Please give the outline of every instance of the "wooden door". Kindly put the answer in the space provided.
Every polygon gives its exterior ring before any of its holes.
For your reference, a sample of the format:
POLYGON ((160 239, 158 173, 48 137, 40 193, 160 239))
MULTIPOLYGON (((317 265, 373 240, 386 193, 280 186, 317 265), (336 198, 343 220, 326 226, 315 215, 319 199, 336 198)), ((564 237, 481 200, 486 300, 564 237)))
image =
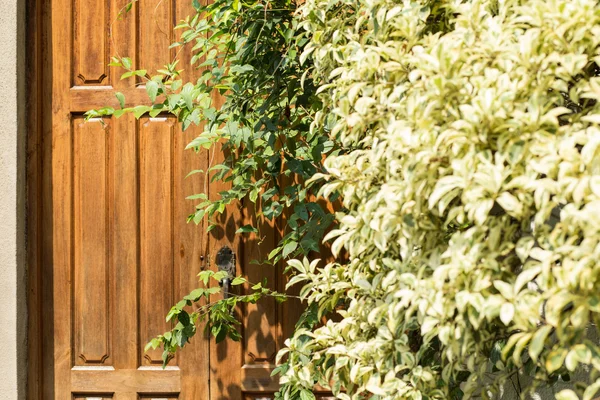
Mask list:
MULTIPOLYGON (((214 255, 224 245, 232 246, 238 255, 238 270, 254 282, 267 278, 273 288, 282 285, 274 268, 250 264, 250 260, 266 256, 281 235, 274 225, 260 246, 252 236, 238 237, 233 232, 255 218, 251 208, 245 209, 241 204, 230 207, 211 234, 205 233, 205 227, 185 223, 195 204, 185 197, 202 191, 214 199, 225 187, 220 183, 208 183, 203 173, 185 177, 192 169, 204 169, 221 160, 220 148, 197 154, 183 149, 199 131, 182 132, 172 116, 142 117, 138 122, 131 116, 84 122, 83 112, 107 105, 118 106, 114 91, 125 93, 128 104, 138 104, 146 99, 145 88, 134 78, 120 80, 121 71, 107 67, 111 55, 131 56, 136 66, 156 70, 175 55, 168 47, 174 39, 172 26, 191 11, 191 0, 139 0, 123 20, 116 22, 119 11, 130 0, 29 0, 31 42, 29 50, 30 124, 28 175, 29 181, 29 321, 29 399, 83 400, 192 399, 231 400, 270 399, 277 386, 270 373, 283 336, 289 333, 300 309, 297 304, 278 305, 271 299, 239 310, 243 333, 242 343, 227 341, 216 346, 214 340, 200 333, 163 371, 159 351, 143 352, 146 341, 170 328, 163 318, 171 305, 198 285, 196 275, 204 268, 215 268, 214 255)), ((183 76, 191 80, 193 71, 183 76)))

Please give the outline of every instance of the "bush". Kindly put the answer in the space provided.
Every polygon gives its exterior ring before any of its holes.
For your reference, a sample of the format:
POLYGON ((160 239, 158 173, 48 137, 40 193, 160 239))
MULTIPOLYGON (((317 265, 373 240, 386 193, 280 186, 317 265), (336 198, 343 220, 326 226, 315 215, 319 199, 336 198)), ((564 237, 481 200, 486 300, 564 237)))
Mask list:
POLYGON ((314 62, 313 74, 322 104, 310 129, 325 132, 327 117, 336 116, 330 133, 350 152, 326 158, 323 193, 341 192, 345 210, 337 215, 341 225, 331 233, 334 251, 347 250, 348 262, 318 267, 315 262, 289 262, 298 273, 293 282, 304 281, 303 297, 322 314, 337 311, 341 318, 311 329, 299 329, 280 354, 289 358, 282 370, 282 398, 305 392, 316 383, 331 387, 339 399, 406 399, 491 398, 511 376, 526 374, 532 379, 523 392, 558 381, 585 364, 591 385, 576 385, 557 394, 558 399, 592 399, 600 385, 600 345, 586 338, 596 332, 600 316, 600 105, 596 104, 600 96, 600 6, 593 0, 505 0, 391 1, 307 0, 299 16, 310 40, 304 51, 314 62))
MULTIPOLYGON (((282 388, 278 398, 308 400, 315 383, 331 388, 339 399, 454 399, 495 396, 507 381, 527 374, 529 382, 518 391, 525 393, 561 380, 578 370, 586 381, 558 393, 558 400, 591 399, 600 387, 600 347, 595 340, 600 314, 600 104, 600 6, 593 0, 368 0, 306 0, 297 11, 294 0, 260 1, 219 0, 205 7, 195 1, 198 14, 182 23, 181 45, 194 44, 192 62, 206 71, 198 82, 184 82, 174 62, 145 82, 152 105, 116 110, 109 107, 89 112, 87 117, 168 112, 177 115, 184 128, 207 120, 204 130, 189 147, 197 149, 223 144, 228 154, 224 163, 213 167, 214 178, 233 184, 219 199, 209 201, 203 193, 191 197, 202 200, 191 220, 210 218, 238 199, 249 199, 266 219, 276 219, 286 207, 290 210, 289 232, 270 256, 272 262, 313 252, 333 218, 313 200, 317 187, 325 198, 341 196, 344 208, 337 216, 339 226, 328 234, 334 254, 344 253, 347 260, 320 266, 318 260, 290 260, 289 267, 296 272, 289 284, 304 283, 301 294, 310 306, 279 356, 282 388), (225 97, 224 106, 212 101, 212 93, 218 89, 225 97), (283 189, 285 179, 295 185, 283 189)), ((197 321, 205 317, 214 336, 240 338, 229 310, 240 302, 254 302, 266 294, 282 300, 284 296, 256 284, 251 293, 211 305, 203 314, 183 310, 214 291, 198 288, 172 309, 168 318, 177 318, 177 326, 148 345, 165 349, 165 360, 195 334, 197 321)), ((131 59, 116 58, 113 63, 145 79, 146 70, 131 70, 131 59)), ((257 232, 257 227, 245 226, 239 232, 257 232)), ((240 276, 233 283, 246 283, 240 276)))

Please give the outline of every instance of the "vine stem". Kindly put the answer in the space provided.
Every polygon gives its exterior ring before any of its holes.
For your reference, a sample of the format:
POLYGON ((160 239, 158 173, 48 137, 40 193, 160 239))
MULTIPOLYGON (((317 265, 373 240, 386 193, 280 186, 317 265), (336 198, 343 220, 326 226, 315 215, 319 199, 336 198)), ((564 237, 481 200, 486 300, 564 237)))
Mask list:
MULTIPOLYGON (((197 308, 194 312, 204 311, 203 313, 198 315, 201 317, 207 314, 211 310, 205 310, 227 299, 219 299, 201 306, 197 308)), ((304 300, 301 296, 289 295, 281 293, 270 291, 271 293, 261 293, 266 296, 277 297, 273 293, 277 293, 277 295, 284 296, 287 298, 294 298, 304 300)), ((231 297, 229 298, 243 298, 249 295, 240 295, 229 292, 228 293, 231 297)))

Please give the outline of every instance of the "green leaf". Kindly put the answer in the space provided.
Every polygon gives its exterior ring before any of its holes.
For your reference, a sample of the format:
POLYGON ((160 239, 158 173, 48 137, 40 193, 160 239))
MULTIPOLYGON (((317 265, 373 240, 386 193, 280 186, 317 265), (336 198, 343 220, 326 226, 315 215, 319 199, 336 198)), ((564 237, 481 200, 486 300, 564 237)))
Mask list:
POLYGON ((204 193, 199 193, 197 194, 191 195, 186 197, 186 200, 202 199, 205 200, 208 198, 206 194, 204 193))
POLYGON ((156 338, 154 338, 148 343, 147 343, 144 349, 145 352, 147 352, 150 348, 155 349, 159 347, 162 342, 159 337, 156 338))
POLYGON ((283 205, 276 201, 275 201, 263 207, 263 214, 264 214, 266 218, 271 219, 271 220, 277 217, 282 213, 283 209, 283 205))
POLYGON ((208 285, 207 284, 210 278, 214 273, 212 270, 203 270, 205 271, 201 271, 198 275, 200 281, 202 281, 204 285, 208 285))
POLYGON ((257 229, 251 225, 245 225, 241 227, 236 231, 236 234, 243 233, 258 233, 258 229, 257 229))
POLYGON ((179 322, 181 322, 184 326, 190 324, 190 317, 188 313, 186 311, 182 310, 177 316, 179 322))
POLYGON ((293 241, 288 243, 283 247, 282 255, 283 257, 287 257, 287 256, 295 251, 298 245, 298 243, 293 241))
POLYGON ((294 207, 294 213, 301 219, 305 221, 307 221, 309 217, 307 209, 305 205, 303 204, 299 204, 294 207))
POLYGON ((568 351, 562 348, 551 351, 546 359, 545 365, 546 369, 550 374, 562 367, 564 361, 567 355, 568 351))
POLYGON ((237 277, 236 277, 232 280, 231 285, 233 286, 242 284, 246 282, 246 279, 240 276, 239 276, 237 277))
POLYGON ((184 299, 189 300, 193 302, 197 302, 200 298, 206 295, 206 290, 203 288, 199 288, 195 289, 186 296, 185 295, 184 299))
POLYGON ((170 353, 166 350, 164 350, 162 354, 163 367, 164 366, 166 366, 170 358, 170 353))
POLYGON ((178 104, 181 99, 181 95, 179 94, 172 94, 168 96, 167 96, 169 108, 172 110, 174 110, 178 105, 178 104))
POLYGON ((303 400, 316 400, 315 396, 311 391, 304 389, 302 389, 300 393, 300 399, 303 400))
POLYGON ((282 303, 288 300, 288 296, 284 294, 276 294, 274 295, 273 295, 277 303, 282 303))
POLYGON ((167 314, 166 318, 166 322, 168 322, 181 311, 181 310, 175 307, 172 307, 168 314, 167 314))
POLYGON ((186 106, 190 112, 193 108, 193 93, 194 85, 190 83, 186 83, 180 93, 182 98, 186 104, 186 106))
POLYGON ((125 106, 125 96, 120 92, 116 92, 115 95, 119 102, 121 108, 123 109, 125 106))
POLYGON ((122 57, 121 59, 121 63, 122 63, 124 68, 128 70, 132 69, 132 62, 130 58, 128 57, 122 57))
POLYGON ((140 119, 143 115, 151 110, 151 107, 147 106, 140 105, 133 108, 133 113, 136 119, 140 119))
POLYGON ((159 89, 158 83, 153 80, 150 80, 146 82, 146 90, 149 97, 152 102, 155 102, 158 93, 158 89, 159 89))
POLYGON ((544 325, 533 335, 528 351, 531 358, 535 361, 537 361, 538 357, 541 353, 544 347, 545 341, 548 336, 554 327, 548 325, 544 325))
POLYGON ((523 335, 516 344, 513 353, 512 357, 513 361, 517 366, 521 366, 522 362, 521 357, 523 351, 529 342, 531 338, 531 333, 525 333, 527 334, 523 335))
POLYGON ((164 105, 162 104, 154 104, 152 107, 151 111, 149 112, 149 116, 153 118, 160 114, 162 112, 163 112, 164 105))
POLYGON ((205 215, 206 212, 205 209, 198 209, 194 214, 193 221, 195 224, 199 224, 203 219, 205 215))
POLYGON ((249 198, 252 203, 256 203, 257 197, 258 199, 259 189, 257 188, 255 188, 250 191, 249 198))
POLYGON ((220 287, 216 286, 214 287, 213 287, 206 289, 207 294, 212 295, 220 292, 221 291, 220 287))
POLYGON ((227 165, 223 164, 217 164, 209 168, 209 171, 222 170, 228 170, 232 169, 227 165))
POLYGON ((151 347, 152 349, 152 343, 150 342, 146 344, 144 348, 144 352, 147 352, 151 347))
POLYGON ((218 281, 220 281, 223 279, 228 277, 228 273, 225 271, 218 271, 211 277, 214 279, 218 281))
POLYGON ((204 170, 198 169, 194 170, 193 170, 188 173, 185 178, 186 178, 192 175, 200 173, 204 173, 204 170))
POLYGON ((277 247, 270 252, 268 256, 268 259, 272 259, 281 251, 281 247, 277 247))
POLYGON ((119 118, 128 111, 124 109, 119 109, 121 110, 115 110, 114 114, 113 114, 115 118, 119 118))
POLYGON ((117 67, 121 67, 123 66, 122 63, 119 58, 113 56, 112 58, 111 56, 111 62, 107 65, 110 66, 117 67))
POLYGON ((172 82, 171 86, 171 90, 174 91, 178 90, 182 85, 182 80, 176 80, 172 82))
POLYGON ((215 336, 215 340, 217 344, 223 341, 227 336, 227 329, 223 327, 224 326, 220 324, 212 328, 216 328, 213 332, 213 336, 215 336))

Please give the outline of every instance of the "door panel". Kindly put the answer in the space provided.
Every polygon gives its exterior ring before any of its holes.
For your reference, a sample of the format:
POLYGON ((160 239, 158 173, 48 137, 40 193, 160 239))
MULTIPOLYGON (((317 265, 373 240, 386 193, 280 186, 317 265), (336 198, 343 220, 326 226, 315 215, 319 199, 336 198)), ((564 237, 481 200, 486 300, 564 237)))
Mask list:
MULTIPOLYGON (((235 311, 242 322, 243 341, 216 343, 202 331, 162 370, 161 350, 143 352, 148 340, 172 327, 163 318, 174 303, 197 286, 197 274, 205 268, 216 270, 214 256, 225 244, 236 251, 238 273, 246 275, 251 283, 267 279, 271 288, 281 290, 284 282, 276 268, 251 263, 267 256, 283 233, 275 222, 261 230, 260 238, 253 234, 242 237, 234 233, 241 225, 256 223, 257 205, 233 204, 217 220, 217 227, 207 234, 205 221, 199 226, 186 223, 186 217, 194 211, 195 202, 184 199, 191 194, 205 193, 214 200, 228 185, 221 182, 209 183, 204 173, 185 177, 193 169, 205 170, 224 159, 220 146, 198 153, 183 149, 199 133, 197 128, 184 133, 174 117, 163 115, 135 120, 132 115, 84 122, 84 111, 108 105, 119 107, 114 92, 123 92, 129 105, 148 101, 140 78, 119 79, 122 71, 107 67, 111 55, 131 56, 136 68, 147 68, 150 74, 174 57, 174 50, 167 48, 174 38, 172 26, 191 12, 191 0, 139 0, 125 18, 113 23, 128 0, 30 0, 29 6, 40 29, 30 57, 39 88, 33 90, 38 107, 29 143, 32 147, 29 164, 30 188, 39 195, 30 197, 30 230, 35 256, 30 256, 32 297, 30 303, 34 324, 30 357, 30 398, 91 400, 190 399, 233 400, 271 398, 278 384, 270 375, 285 332, 290 332, 299 305, 280 305, 271 298, 235 311)), ((189 68, 183 79, 192 79, 200 72, 189 68)), ((180 65, 189 64, 189 56, 184 54, 180 65)), ((210 299, 219 300, 220 293, 210 299)))
POLYGON ((109 246, 111 226, 109 218, 111 206, 109 196, 109 180, 110 173, 109 160, 110 148, 109 143, 110 129, 98 121, 87 124, 78 116, 72 119, 71 130, 73 167, 72 171, 73 189, 73 241, 72 245, 73 305, 74 366, 93 365, 111 365, 114 357, 111 345, 112 330, 110 326, 110 292, 109 288, 110 272, 110 257, 109 246))
MULTIPOLYGON (((144 353, 144 345, 159 332, 168 330, 171 326, 165 322, 164 315, 174 303, 175 277, 173 244, 174 221, 173 210, 174 194, 172 185, 173 181, 173 146, 175 121, 171 118, 141 118, 138 126, 139 138, 139 188, 140 251, 138 284, 140 297, 139 302, 139 336, 142 342, 138 344, 141 357, 139 366, 151 365, 160 366, 162 362, 160 348, 144 353)), ((172 360, 170 365, 177 365, 176 360, 172 360)))

